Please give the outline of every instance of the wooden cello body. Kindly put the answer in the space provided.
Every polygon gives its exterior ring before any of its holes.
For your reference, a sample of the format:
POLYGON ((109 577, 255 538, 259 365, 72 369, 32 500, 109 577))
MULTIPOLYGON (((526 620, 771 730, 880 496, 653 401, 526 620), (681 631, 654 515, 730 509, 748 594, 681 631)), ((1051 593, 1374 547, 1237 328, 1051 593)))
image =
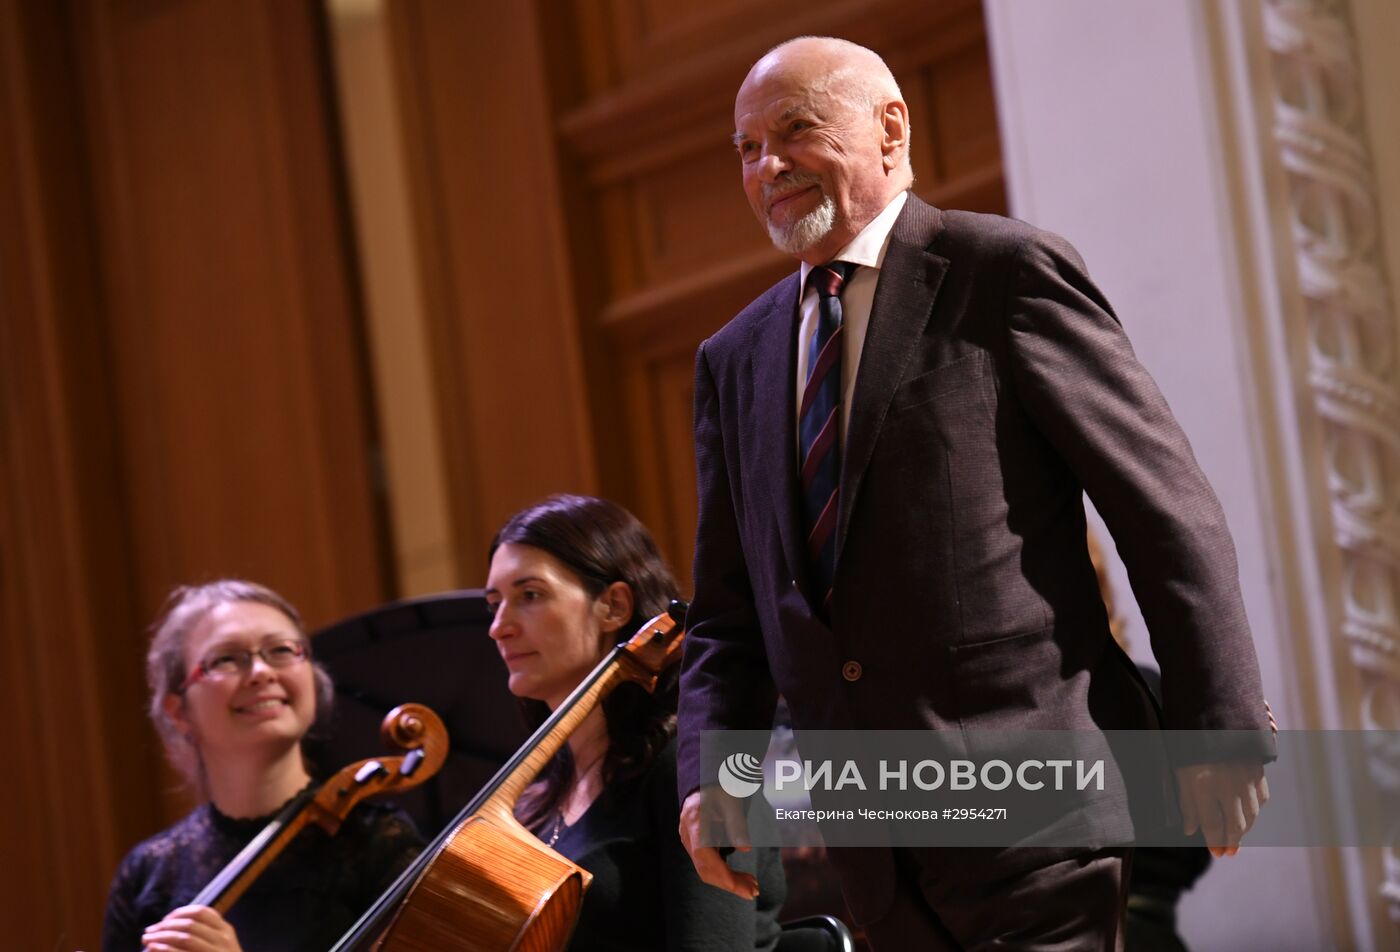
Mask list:
POLYGON ((513 812, 518 797, 604 697, 622 682, 635 681, 651 691, 660 672, 677 657, 682 637, 683 603, 673 602, 670 611, 649 621, 627 642, 616 647, 577 688, 391 888, 334 947, 333 952, 517 952, 557 952, 565 947, 572 933, 592 875, 542 842, 516 821, 513 812))
POLYGON ((572 933, 591 874, 540 842, 511 816, 510 811, 482 810, 462 822, 411 891, 380 943, 372 947, 390 952, 441 952, 445 950, 551 952, 564 948, 572 933))

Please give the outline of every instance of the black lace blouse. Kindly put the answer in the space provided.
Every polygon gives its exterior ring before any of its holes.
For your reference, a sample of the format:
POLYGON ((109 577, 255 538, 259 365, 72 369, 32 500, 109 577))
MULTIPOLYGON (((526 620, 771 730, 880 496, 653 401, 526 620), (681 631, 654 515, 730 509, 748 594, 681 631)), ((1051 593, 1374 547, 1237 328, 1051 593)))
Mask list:
MULTIPOLYGON (((245 952, 323 952, 334 944, 422 849, 422 841, 409 818, 399 810, 368 803, 356 807, 334 838, 313 825, 305 829, 240 898, 227 915, 245 952)), ((232 819, 206 803, 166 830, 136 846, 120 864, 110 890, 103 930, 103 952, 140 952, 143 929, 191 900, 266 824, 275 814, 255 819, 232 819)))

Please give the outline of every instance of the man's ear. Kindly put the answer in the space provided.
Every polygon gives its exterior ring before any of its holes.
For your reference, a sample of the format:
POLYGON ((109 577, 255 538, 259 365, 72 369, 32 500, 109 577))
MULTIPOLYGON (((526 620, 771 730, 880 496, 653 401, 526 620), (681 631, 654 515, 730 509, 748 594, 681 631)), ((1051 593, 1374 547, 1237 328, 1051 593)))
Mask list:
POLYGON ((601 593, 596 601, 600 614, 600 627, 603 632, 610 635, 616 632, 631 619, 635 607, 634 597, 630 587, 626 582, 618 581, 612 583, 601 593))
POLYGON ((907 104, 899 100, 891 100, 884 105, 879 118, 882 128, 881 148, 884 168, 888 172, 899 168, 908 152, 911 129, 907 104))

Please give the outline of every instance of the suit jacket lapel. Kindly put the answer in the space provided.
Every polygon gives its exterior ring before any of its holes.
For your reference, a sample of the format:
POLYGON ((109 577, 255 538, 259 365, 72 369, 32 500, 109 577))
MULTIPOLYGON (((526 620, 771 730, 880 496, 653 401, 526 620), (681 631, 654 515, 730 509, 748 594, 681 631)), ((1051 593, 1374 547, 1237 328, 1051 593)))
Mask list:
POLYGON ((798 276, 795 272, 787 278, 774 298, 774 307, 762 321, 750 358, 756 419, 755 432, 757 443, 751 456, 760 479, 768 483, 783 549, 791 576, 805 578, 806 555, 799 511, 800 490, 796 465, 795 378, 796 369, 798 276))
POLYGON ((893 227, 875 293, 852 402, 841 475, 837 532, 838 565, 852 512, 883 421, 907 365, 930 318, 937 292, 949 262, 926 250, 941 227, 941 212, 911 194, 893 227))

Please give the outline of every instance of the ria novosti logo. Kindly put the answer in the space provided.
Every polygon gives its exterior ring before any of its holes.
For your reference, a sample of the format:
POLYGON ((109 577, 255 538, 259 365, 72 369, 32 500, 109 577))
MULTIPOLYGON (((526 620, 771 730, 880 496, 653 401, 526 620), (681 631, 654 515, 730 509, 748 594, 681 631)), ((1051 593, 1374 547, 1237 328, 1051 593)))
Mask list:
POLYGON ((724 792, 738 799, 744 799, 754 794, 762 787, 763 779, 761 762, 751 754, 742 752, 728 755, 718 768, 718 781, 724 792))

